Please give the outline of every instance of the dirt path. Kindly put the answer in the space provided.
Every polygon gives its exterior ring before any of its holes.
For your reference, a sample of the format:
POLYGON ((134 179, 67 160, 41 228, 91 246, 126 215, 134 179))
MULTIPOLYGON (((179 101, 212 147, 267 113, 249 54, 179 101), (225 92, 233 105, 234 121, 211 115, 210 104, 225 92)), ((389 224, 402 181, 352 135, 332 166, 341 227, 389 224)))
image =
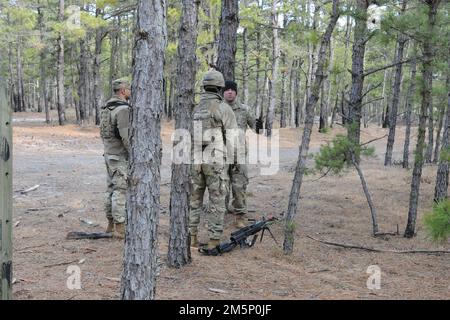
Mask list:
MULTIPOLYGON (((164 264, 168 237, 168 214, 170 170, 169 161, 163 161, 161 194, 160 239, 161 267, 157 287, 157 299, 402 299, 450 299, 449 279, 450 255, 374 253, 330 247, 309 239, 307 235, 323 239, 381 248, 398 249, 450 249, 450 245, 436 247, 425 238, 421 217, 431 207, 436 167, 429 166, 424 169, 417 236, 411 240, 395 236, 371 238, 370 214, 356 172, 350 172, 339 177, 331 176, 312 182, 317 176, 306 176, 302 192, 301 205, 297 218, 299 224, 294 254, 289 257, 284 256, 281 249, 269 237, 249 250, 238 250, 220 257, 204 257, 193 251, 193 264, 177 270, 167 268, 164 264), (368 290, 366 284, 368 278, 367 267, 377 265, 381 270, 381 290, 368 290)), ((16 115, 14 134, 14 228, 14 299, 118 299, 123 244, 116 240, 93 240, 70 241, 64 239, 68 231, 99 231, 106 227, 102 204, 106 176, 102 155, 102 147, 97 128, 68 125, 63 128, 43 125, 35 121, 23 121, 25 115, 16 115), (69 276, 66 272, 69 265, 79 265, 81 272, 81 290, 69 290, 66 284, 69 276), (26 194, 19 192, 39 184, 37 189, 26 194), (99 226, 89 226, 79 219, 88 219, 99 226)), ((406 222, 409 195, 410 173, 398 167, 386 168, 382 165, 386 139, 374 143, 378 158, 365 160, 362 166, 379 213, 381 231, 395 231, 398 225, 402 233, 406 222)), ((280 171, 274 176, 260 176, 255 168, 251 168, 248 203, 252 217, 259 217, 263 214, 278 214, 286 210, 291 183, 297 157, 300 129, 283 129, 281 133, 280 171)), ((342 130, 338 128, 329 134, 313 134, 311 150, 316 152, 320 145, 342 130)), ((366 141, 386 134, 385 129, 371 128, 363 131, 362 140, 366 141)), ((170 146, 171 125, 165 124, 163 128, 163 142, 170 146)), ((282 225, 275 225, 273 231, 279 242, 282 242, 282 225)), ((400 159, 403 137, 395 147, 394 159, 400 159)), ((232 231, 232 219, 227 215, 225 235, 232 231)), ((41 115, 26 115, 31 120, 41 115)), ((165 150, 164 157, 169 160, 169 153, 165 150)))

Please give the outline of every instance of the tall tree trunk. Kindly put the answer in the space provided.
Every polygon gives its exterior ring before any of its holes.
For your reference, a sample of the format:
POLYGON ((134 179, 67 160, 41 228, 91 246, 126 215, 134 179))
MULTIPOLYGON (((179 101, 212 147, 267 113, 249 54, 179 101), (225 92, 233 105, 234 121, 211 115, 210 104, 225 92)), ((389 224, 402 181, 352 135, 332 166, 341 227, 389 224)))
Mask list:
POLYGON ((438 119, 437 130, 436 137, 436 141, 434 151, 434 156, 433 163, 437 164, 439 160, 440 149, 441 141, 441 135, 443 123, 444 122, 443 120, 446 109, 447 108, 443 107, 439 114, 438 119))
POLYGON ((138 0, 137 20, 133 58, 132 105, 130 116, 130 147, 128 175, 127 210, 127 226, 124 253, 124 262, 121 283, 121 299, 132 300, 154 299, 156 282, 158 253, 157 236, 159 220, 160 200, 160 167, 162 154, 161 129, 161 117, 163 102, 163 80, 164 58, 166 39, 166 15, 165 0, 156 0, 151 2, 146 0, 138 0))
POLYGON ((87 108, 89 105, 89 76, 88 69, 89 71, 88 60, 88 54, 86 46, 86 40, 82 38, 79 42, 80 50, 80 55, 79 59, 80 61, 78 91, 80 99, 80 121, 82 125, 88 118, 88 112, 87 108))
POLYGON ((287 70, 286 61, 286 57, 284 53, 281 53, 281 58, 283 69, 281 73, 282 77, 281 82, 281 89, 280 112, 281 112, 280 117, 280 128, 285 128, 286 126, 286 112, 287 114, 286 105, 286 78, 287 70))
MULTIPOLYGON (((439 162, 436 179, 434 201, 439 202, 447 198, 448 187, 449 181, 449 174, 448 157, 442 157, 439 162)), ((444 132, 443 134, 441 151, 448 152, 450 143, 450 48, 449 46, 448 55, 448 60, 446 86, 448 91, 447 100, 447 108, 445 118, 444 132)))
POLYGON ((326 53, 329 47, 331 36, 335 26, 339 17, 339 10, 338 8, 339 0, 333 0, 333 9, 330 21, 322 37, 319 52, 317 63, 316 73, 310 96, 308 98, 306 113, 305 126, 302 138, 302 142, 299 148, 299 155, 289 199, 288 211, 286 217, 284 231, 284 238, 283 249, 285 254, 292 254, 293 250, 295 228, 296 224, 294 220, 297 210, 303 175, 305 170, 308 153, 311 134, 314 122, 314 109, 319 97, 319 93, 322 82, 325 77, 325 69, 326 53))
MULTIPOLYGON (((399 62, 403 61, 403 53, 405 45, 407 39, 404 35, 399 33, 397 40, 397 50, 395 60, 396 65, 395 70, 394 82, 392 104, 390 109, 389 120, 389 131, 386 150, 385 157, 385 166, 392 166, 392 155, 394 146, 396 129, 398 108, 400 96, 403 64, 399 62)), ((404 0, 402 5, 401 16, 405 12, 407 0, 404 0)))
MULTIPOLYGON (((100 124, 100 110, 102 103, 102 93, 103 89, 101 81, 101 60, 102 42, 104 38, 107 34, 102 27, 98 27, 95 31, 95 46, 93 68, 93 79, 94 85, 93 98, 94 106, 93 108, 95 112, 95 124, 98 125, 100 124)), ((102 10, 96 7, 96 17, 102 17, 102 10)))
POLYGON ((249 98, 248 81, 249 69, 248 71, 249 65, 248 43, 248 29, 244 27, 243 36, 243 55, 244 57, 242 69, 242 102, 246 105, 248 105, 249 98))
POLYGON ((300 78, 300 72, 301 71, 297 70, 294 81, 295 85, 294 84, 295 90, 295 127, 299 128, 302 122, 303 122, 303 118, 302 107, 303 104, 301 100, 301 94, 300 85, 301 87, 300 78))
POLYGON ((21 52, 22 48, 21 47, 21 39, 22 38, 18 37, 17 54, 17 62, 16 66, 17 76, 17 103, 18 109, 17 111, 21 112, 25 112, 28 106, 27 107, 27 102, 25 96, 24 84, 23 75, 22 61, 21 52))
MULTIPOLYGON (((175 129, 183 129, 189 132, 192 132, 192 118, 191 114, 195 103, 194 98, 195 90, 196 68, 196 50, 199 0, 183 0, 182 5, 182 13, 179 32, 179 37, 177 57, 177 76, 175 108, 175 129)), ((170 207, 170 233, 168 254, 167 257, 169 266, 174 267, 180 267, 191 262, 189 230, 188 231, 189 208, 189 200, 191 192, 190 175, 190 162, 181 164, 177 163, 172 164, 170 207)), ((179 143, 185 144, 187 142, 180 139, 179 143)), ((191 150, 187 150, 189 160, 191 150)))
POLYGON ((226 80, 235 80, 235 65, 236 63, 235 58, 237 47, 237 31, 239 24, 239 0, 222 0, 222 8, 220 22, 220 29, 218 47, 218 53, 217 66, 219 70, 223 75, 226 80))
POLYGON ((405 237, 410 238, 414 236, 418 205, 420 185, 424 160, 425 137, 427 113, 431 105, 432 77, 432 67, 433 53, 431 36, 433 33, 436 20, 437 10, 440 0, 425 0, 429 10, 428 15, 428 22, 429 36, 424 38, 422 44, 423 48, 422 69, 423 78, 421 91, 422 99, 420 114, 417 143, 416 147, 413 173, 411 185, 411 190, 409 204, 408 220, 404 235, 405 237))
MULTIPOLYGON (((413 96, 415 91, 416 83, 416 71, 417 61, 414 57, 411 63, 411 73, 410 82, 407 94, 405 98, 405 110, 406 114, 405 119, 406 124, 405 135, 405 139, 403 153, 403 168, 409 168, 409 150, 411 130, 411 126, 412 118, 411 120, 412 112, 413 96)), ((415 49, 414 49, 413 55, 417 54, 415 49)))
MULTIPOLYGON (((41 93, 44 109, 46 119, 46 123, 49 124, 50 122, 49 112, 49 108, 47 96, 47 82, 46 73, 45 58, 47 51, 45 47, 40 50, 39 58, 40 56, 40 83, 41 93)), ((40 41, 44 44, 44 22, 42 10, 42 7, 38 7, 38 11, 40 36, 40 41)))
MULTIPOLYGON (((64 125, 66 120, 65 113, 65 100, 64 77, 64 36, 61 30, 58 38, 57 63, 57 103, 58 117, 59 125, 64 125)), ((59 21, 62 23, 64 20, 64 0, 59 0, 59 21)))
POLYGON ((261 101, 260 78, 260 73, 261 63, 260 59, 261 51, 261 34, 259 28, 256 32, 256 57, 255 61, 256 67, 256 79, 255 100, 255 105, 254 107, 256 116, 259 116, 260 112, 261 105, 261 101))
MULTIPOLYGON (((354 36, 352 60, 352 84, 350 94, 349 110, 347 126, 348 137, 352 144, 357 145, 360 143, 360 131, 362 111, 362 101, 363 97, 362 93, 364 85, 364 64, 365 48, 367 40, 367 10, 370 3, 365 0, 357 0, 357 4, 355 22, 354 36)), ((355 159, 359 164, 359 157, 355 159)))
POLYGON ((118 78, 118 74, 119 72, 118 67, 119 59, 118 61, 119 56, 118 52, 122 51, 118 48, 119 42, 119 36, 120 32, 117 20, 116 18, 114 21, 114 29, 109 33, 111 46, 110 59, 109 81, 110 95, 114 94, 113 93, 112 86, 112 82, 116 79, 118 78))
POLYGON ((432 159, 434 142, 434 111, 432 98, 431 97, 430 103, 428 107, 428 143, 426 147, 425 160, 426 163, 432 163, 432 159))
POLYGON ((296 59, 294 58, 292 62, 290 73, 289 86, 289 91, 290 121, 290 127, 293 128, 295 127, 295 100, 294 79, 294 75, 296 72, 295 66, 296 64, 296 59))
POLYGON ((269 138, 272 134, 272 128, 275 116, 276 100, 276 86, 278 79, 278 70, 280 50, 278 30, 278 17, 277 6, 278 0, 272 0, 272 10, 271 14, 272 22, 272 66, 271 75, 269 79, 269 97, 270 101, 269 106, 267 111, 266 124, 266 134, 269 138))

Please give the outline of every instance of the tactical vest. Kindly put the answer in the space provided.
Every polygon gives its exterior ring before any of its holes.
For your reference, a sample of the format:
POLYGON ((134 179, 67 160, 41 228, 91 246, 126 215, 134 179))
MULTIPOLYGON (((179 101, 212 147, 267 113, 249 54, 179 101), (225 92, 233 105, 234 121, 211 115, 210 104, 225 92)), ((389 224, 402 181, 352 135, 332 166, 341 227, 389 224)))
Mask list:
POLYGON ((223 143, 224 139, 221 122, 217 120, 214 116, 214 114, 217 114, 221 101, 217 99, 213 98, 208 98, 206 99, 202 99, 199 104, 195 109, 193 115, 194 126, 194 130, 199 128, 201 125, 201 133, 194 134, 194 143, 203 145, 201 146, 206 146, 220 138, 223 143))
POLYGON ((119 139, 121 138, 117 126, 113 126, 111 114, 116 107, 124 105, 128 106, 129 105, 126 101, 115 100, 110 102, 109 102, 102 108, 100 118, 100 136, 104 139, 109 139, 114 138, 119 139))

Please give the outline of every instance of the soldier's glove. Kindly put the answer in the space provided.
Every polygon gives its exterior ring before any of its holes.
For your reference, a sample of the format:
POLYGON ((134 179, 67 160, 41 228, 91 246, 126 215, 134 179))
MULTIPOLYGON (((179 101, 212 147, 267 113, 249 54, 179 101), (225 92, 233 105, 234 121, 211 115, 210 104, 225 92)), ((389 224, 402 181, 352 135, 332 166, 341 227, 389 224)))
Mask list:
POLYGON ((257 118, 255 122, 255 130, 257 134, 261 134, 259 133, 261 132, 263 128, 263 124, 261 119, 257 118))

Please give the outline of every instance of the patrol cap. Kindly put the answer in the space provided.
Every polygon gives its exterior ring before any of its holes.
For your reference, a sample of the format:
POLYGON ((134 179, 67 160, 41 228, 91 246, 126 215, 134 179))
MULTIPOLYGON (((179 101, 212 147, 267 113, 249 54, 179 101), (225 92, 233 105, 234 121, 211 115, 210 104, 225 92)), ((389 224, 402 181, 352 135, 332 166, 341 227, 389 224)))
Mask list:
POLYGON ((117 91, 122 87, 124 87, 130 89, 131 87, 131 86, 130 82, 126 79, 117 79, 112 82, 112 87, 113 91, 117 91))

